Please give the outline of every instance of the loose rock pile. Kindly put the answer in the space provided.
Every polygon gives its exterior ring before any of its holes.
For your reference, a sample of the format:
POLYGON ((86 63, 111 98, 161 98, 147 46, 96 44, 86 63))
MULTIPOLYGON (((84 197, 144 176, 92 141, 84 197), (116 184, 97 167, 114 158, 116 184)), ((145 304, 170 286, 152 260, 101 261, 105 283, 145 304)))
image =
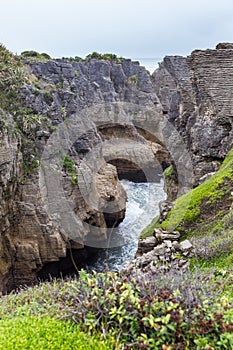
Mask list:
POLYGON ((171 269, 179 269, 186 270, 189 266, 189 258, 193 256, 193 246, 189 240, 185 240, 181 242, 178 241, 180 237, 180 233, 175 231, 171 232, 164 231, 160 229, 155 229, 154 235, 145 239, 140 240, 136 258, 130 262, 130 263, 127 267, 127 271, 134 271, 139 269, 147 273, 150 269, 153 272, 163 271, 167 271, 171 269))

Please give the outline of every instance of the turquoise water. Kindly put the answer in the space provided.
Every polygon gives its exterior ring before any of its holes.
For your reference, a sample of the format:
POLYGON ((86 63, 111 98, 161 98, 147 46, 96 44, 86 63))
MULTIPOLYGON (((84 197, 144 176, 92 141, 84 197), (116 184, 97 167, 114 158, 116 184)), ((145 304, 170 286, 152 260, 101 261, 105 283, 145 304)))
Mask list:
POLYGON ((162 58, 134 58, 131 60, 135 61, 139 61, 141 63, 139 64, 143 66, 152 74, 158 67, 158 63, 162 61, 162 58))

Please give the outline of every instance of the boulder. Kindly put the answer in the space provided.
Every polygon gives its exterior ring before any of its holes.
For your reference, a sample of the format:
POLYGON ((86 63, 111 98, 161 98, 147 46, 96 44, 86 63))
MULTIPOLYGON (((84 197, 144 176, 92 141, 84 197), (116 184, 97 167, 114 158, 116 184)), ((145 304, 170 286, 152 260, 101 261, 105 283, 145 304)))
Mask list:
POLYGON ((157 240, 160 241, 169 240, 173 241, 179 239, 180 237, 180 233, 176 231, 172 232, 163 231, 162 229, 155 229, 154 231, 154 235, 157 240))
POLYGON ((180 243, 180 250, 183 252, 191 250, 193 246, 189 240, 185 240, 181 242, 180 243))

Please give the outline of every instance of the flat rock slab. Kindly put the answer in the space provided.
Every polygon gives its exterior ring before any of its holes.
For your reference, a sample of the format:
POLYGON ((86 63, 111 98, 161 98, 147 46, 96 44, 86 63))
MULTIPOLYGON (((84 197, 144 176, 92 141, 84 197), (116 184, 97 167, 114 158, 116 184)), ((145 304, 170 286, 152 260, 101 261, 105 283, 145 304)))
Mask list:
POLYGON ((191 250, 193 246, 192 245, 190 241, 189 240, 185 240, 181 242, 180 243, 180 250, 183 251, 191 250))

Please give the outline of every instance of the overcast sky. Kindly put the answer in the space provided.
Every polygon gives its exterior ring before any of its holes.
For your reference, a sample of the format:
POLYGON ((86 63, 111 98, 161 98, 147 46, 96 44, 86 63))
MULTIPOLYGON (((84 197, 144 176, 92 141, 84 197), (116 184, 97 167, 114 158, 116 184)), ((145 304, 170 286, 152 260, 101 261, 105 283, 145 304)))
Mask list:
POLYGON ((168 54, 188 55, 194 49, 214 48, 218 42, 233 42, 233 0, 227 0, 114 0, 0 0, 0 40, 6 47, 17 54, 25 50, 33 50, 49 53, 52 57, 71 56, 86 56, 89 52, 97 51, 102 53, 109 52, 126 57, 156 57, 160 58, 168 54))

